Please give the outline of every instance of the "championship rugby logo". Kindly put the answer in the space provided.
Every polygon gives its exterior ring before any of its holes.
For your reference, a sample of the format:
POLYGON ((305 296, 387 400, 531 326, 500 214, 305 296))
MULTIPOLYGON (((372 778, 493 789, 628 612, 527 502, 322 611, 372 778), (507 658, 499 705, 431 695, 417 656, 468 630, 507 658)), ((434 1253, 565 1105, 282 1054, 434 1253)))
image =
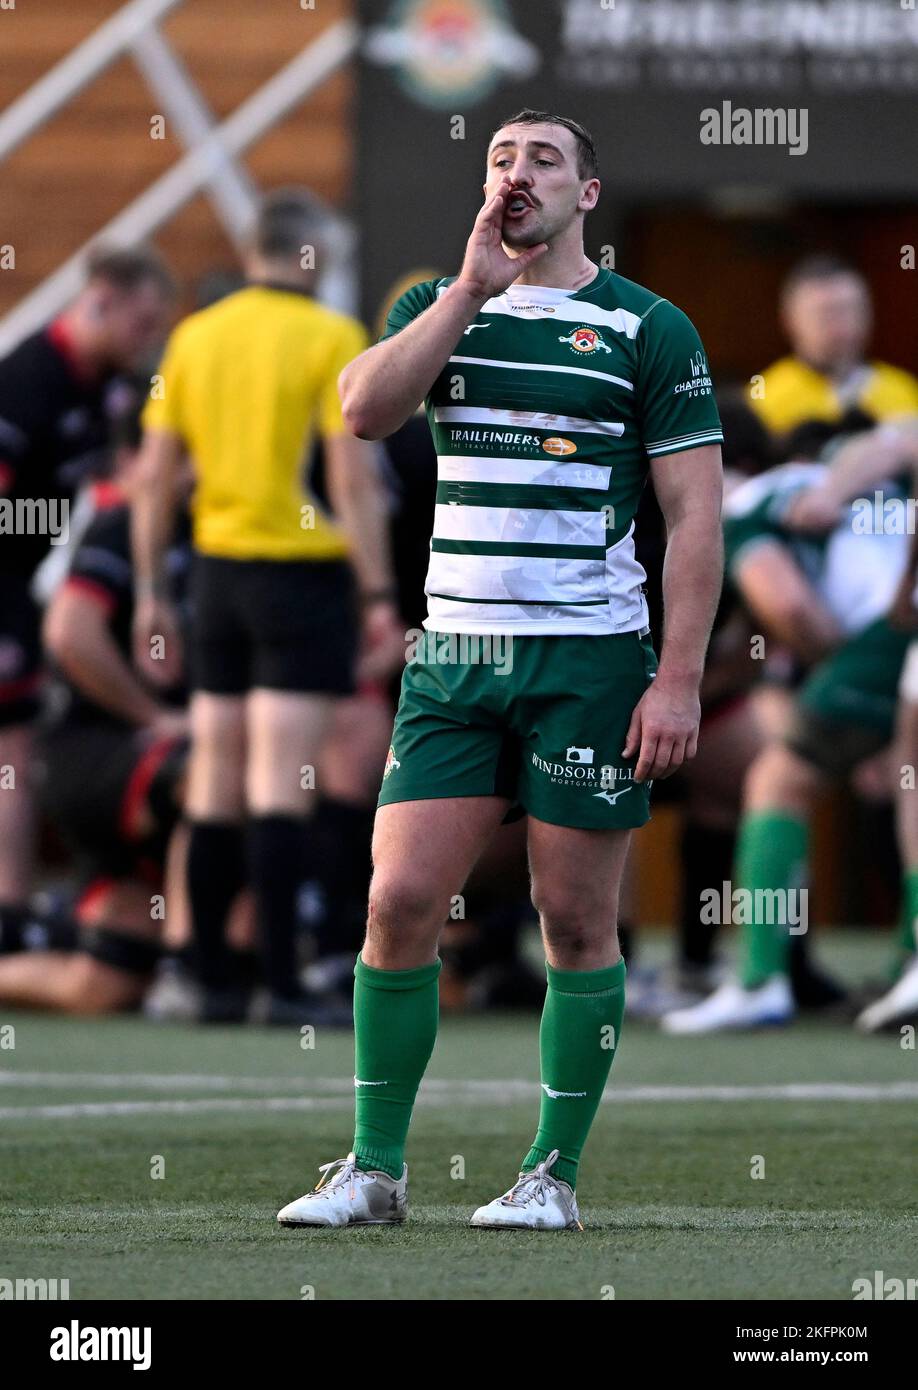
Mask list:
POLYGON ((598 350, 610 353, 612 349, 604 342, 600 333, 588 326, 579 326, 570 335, 559 337, 559 342, 568 343, 572 348, 580 353, 590 354, 598 350))

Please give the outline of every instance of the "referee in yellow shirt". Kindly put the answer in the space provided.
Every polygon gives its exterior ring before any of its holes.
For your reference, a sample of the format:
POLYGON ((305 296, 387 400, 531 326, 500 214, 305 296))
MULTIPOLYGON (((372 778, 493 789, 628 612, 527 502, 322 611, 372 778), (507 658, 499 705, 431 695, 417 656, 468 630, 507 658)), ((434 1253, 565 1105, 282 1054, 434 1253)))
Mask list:
POLYGON ((753 378, 748 393, 750 404, 771 433, 782 438, 803 423, 839 424, 850 410, 866 414, 878 422, 918 411, 918 382, 910 373, 884 362, 866 359, 866 350, 872 326, 872 308, 869 287, 861 274, 835 255, 817 254, 794 266, 782 287, 780 302, 781 321, 793 351, 753 378))
POLYGON ((219 1021, 243 1016, 246 1001, 234 982, 224 933, 229 907, 247 881, 256 895, 270 1022, 322 1022, 321 1011, 299 991, 295 958, 296 896, 304 877, 314 770, 337 701, 353 691, 360 613, 367 641, 390 648, 404 637, 393 600, 382 497, 369 446, 345 431, 337 388, 338 374, 368 343, 359 323, 316 302, 310 292, 314 271, 302 267, 320 238, 314 203, 309 193, 285 189, 266 197, 246 263, 247 287, 182 321, 169 341, 144 414, 143 483, 132 520, 137 589, 135 660, 152 681, 168 682, 181 658, 176 619, 165 598, 162 565, 178 506, 180 465, 187 454, 194 473, 193 529, 191 754, 186 801, 190 832, 188 882, 205 1019, 219 1021), (322 438, 330 516, 307 491, 304 475, 316 434, 322 438))

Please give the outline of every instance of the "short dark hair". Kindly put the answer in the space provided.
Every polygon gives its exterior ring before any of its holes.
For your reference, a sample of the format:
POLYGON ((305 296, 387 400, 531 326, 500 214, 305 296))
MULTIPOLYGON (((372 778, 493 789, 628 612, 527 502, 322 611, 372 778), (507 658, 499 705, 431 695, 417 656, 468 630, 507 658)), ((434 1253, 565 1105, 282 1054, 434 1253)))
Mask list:
POLYGON ((305 188, 281 188, 268 193, 261 203, 254 229, 254 244, 257 251, 265 257, 288 257, 299 256, 304 246, 313 245, 323 231, 326 218, 325 210, 319 199, 305 188))
POLYGON ((577 142, 578 160, 578 173, 581 178, 591 178, 598 177, 598 156, 592 136, 582 125, 571 118, 544 111, 525 108, 503 120, 492 130, 489 143, 497 132, 506 126, 517 125, 551 124, 562 126, 570 131, 574 135, 577 142))
POLYGON ((781 286, 781 300, 785 301, 802 284, 829 280, 849 275, 862 279, 861 272, 852 264, 837 254, 821 252, 808 256, 796 263, 787 274, 781 286))
POLYGON ((90 250, 86 262, 86 274, 89 282, 101 281, 125 293, 132 293, 148 283, 154 283, 164 296, 171 299, 177 292, 177 284, 165 260, 155 248, 146 244, 129 247, 120 247, 101 244, 90 250))

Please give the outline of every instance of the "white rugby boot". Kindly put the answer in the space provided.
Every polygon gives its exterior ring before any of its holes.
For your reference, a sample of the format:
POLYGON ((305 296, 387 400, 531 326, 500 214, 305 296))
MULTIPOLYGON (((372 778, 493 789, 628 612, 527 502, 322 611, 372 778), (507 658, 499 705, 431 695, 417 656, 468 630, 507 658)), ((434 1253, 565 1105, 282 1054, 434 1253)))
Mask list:
POLYGON ((323 1176, 315 1189, 285 1206, 277 1215, 279 1225, 290 1227, 335 1227, 370 1224, 400 1224, 407 1217, 407 1163, 403 1167, 401 1178, 397 1180, 380 1170, 364 1171, 357 1167, 354 1153, 350 1153, 346 1158, 320 1166, 323 1176))
POLYGON ((550 1170, 560 1155, 556 1149, 533 1171, 520 1174, 516 1183, 502 1196, 476 1210, 470 1221, 470 1226, 491 1229, 582 1230, 575 1194, 569 1184, 552 1176, 550 1170))
POLYGON ((863 1032, 876 1032, 900 1022, 905 1022, 918 1015, 918 957, 915 957, 896 983, 889 991, 864 1009, 856 1018, 856 1027, 863 1032))
POLYGON ((776 975, 755 989, 745 989, 736 981, 727 981, 699 1004, 665 1014, 659 1022, 665 1033, 681 1035, 698 1034, 735 1029, 748 1029, 791 1022, 796 1012, 790 984, 787 977, 776 975))

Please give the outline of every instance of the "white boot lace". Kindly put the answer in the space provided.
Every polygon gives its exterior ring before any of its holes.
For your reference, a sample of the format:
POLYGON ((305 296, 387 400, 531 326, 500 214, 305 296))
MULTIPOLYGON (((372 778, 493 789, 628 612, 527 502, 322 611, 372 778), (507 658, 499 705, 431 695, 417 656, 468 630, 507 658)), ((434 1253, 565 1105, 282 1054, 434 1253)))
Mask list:
POLYGON ((512 1206, 524 1206, 534 1199, 544 1207, 548 1194, 558 1190, 558 1184, 550 1175, 549 1171, 559 1156, 559 1151, 554 1150, 533 1172, 522 1174, 518 1180, 501 1199, 501 1203, 512 1206))

